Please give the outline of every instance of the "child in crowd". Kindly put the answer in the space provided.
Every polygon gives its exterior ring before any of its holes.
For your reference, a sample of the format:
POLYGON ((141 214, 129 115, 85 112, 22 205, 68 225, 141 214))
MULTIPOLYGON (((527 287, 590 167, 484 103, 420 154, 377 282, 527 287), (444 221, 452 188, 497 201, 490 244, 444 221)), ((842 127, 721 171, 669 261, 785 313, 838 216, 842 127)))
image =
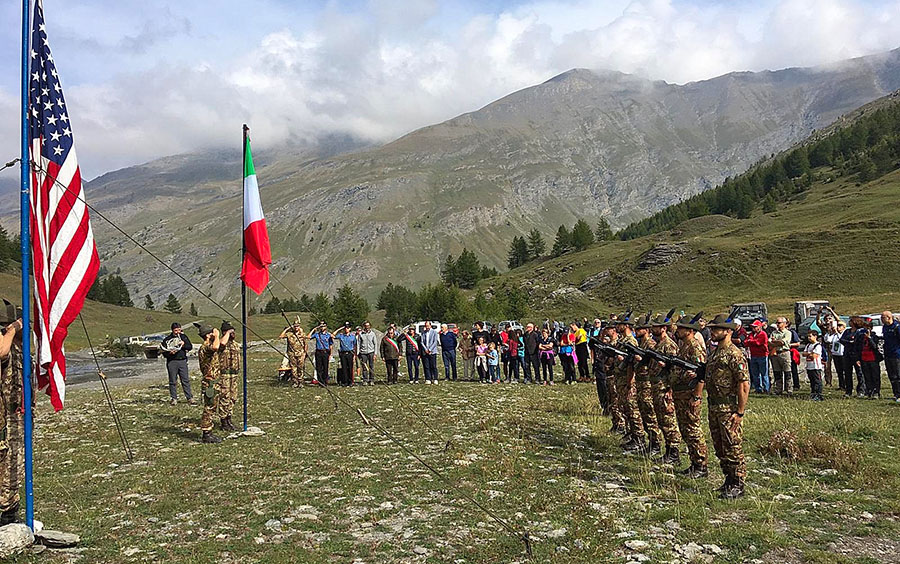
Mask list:
POLYGON ((500 356, 495 343, 491 342, 488 346, 488 368, 490 380, 491 383, 498 383, 500 380, 499 368, 500 360, 500 356))
POLYGON ((510 330, 508 334, 508 339, 507 343, 508 351, 508 360, 507 383, 511 383, 513 376, 518 384, 520 379, 519 362, 519 340, 517 337, 516 331, 510 330))
POLYGON ((552 338, 548 328, 544 327, 541 332, 541 337, 539 341, 540 362, 542 373, 542 383, 545 385, 553 385, 553 367, 555 364, 555 343, 552 338))
POLYGON ((806 362, 806 370, 811 390, 811 399, 814 401, 822 401, 824 398, 822 394, 822 375, 823 369, 822 352, 822 346, 818 341, 818 332, 812 328, 808 334, 808 342, 804 349, 804 355, 806 362))
POLYGON ((488 363, 487 361, 488 347, 485 343, 484 337, 479 336, 478 341, 475 347, 475 367, 479 377, 479 382, 484 383, 487 381, 488 373, 488 363))
POLYGON ((574 352, 574 346, 572 340, 573 336, 564 331, 561 334, 559 342, 559 357, 563 370, 566 384, 575 384, 576 380, 574 352))

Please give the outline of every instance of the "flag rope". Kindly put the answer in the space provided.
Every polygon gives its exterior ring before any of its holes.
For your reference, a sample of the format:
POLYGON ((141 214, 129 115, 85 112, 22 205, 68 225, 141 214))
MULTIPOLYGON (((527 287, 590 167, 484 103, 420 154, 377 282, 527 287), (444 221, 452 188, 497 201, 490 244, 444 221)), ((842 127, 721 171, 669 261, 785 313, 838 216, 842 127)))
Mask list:
MULTIPOLYGON (((479 509, 509 532, 515 535, 524 543, 527 555, 532 556, 531 540, 527 530, 520 531, 485 506, 467 492, 463 491, 461 487, 424 460, 404 443, 383 427, 370 419, 366 418, 362 409, 327 387, 321 380, 318 384, 329 394, 335 402, 339 402, 363 417, 364 422, 372 427, 411 456, 424 467, 437 477, 459 496, 479 509)), ((241 324, 250 332, 278 354, 286 357, 287 353, 283 352, 267 339, 248 326, 244 325, 241 321, 218 302, 203 292, 195 285, 98 210, 77 193, 73 193, 75 197, 86 205, 92 212, 105 221, 117 231, 181 280, 189 287, 203 296, 220 310, 232 319, 241 324)), ((71 187, 64 185, 53 177, 53 182, 64 190, 71 191, 71 187)), ((45 173, 33 160, 29 163, 33 169, 45 173)))

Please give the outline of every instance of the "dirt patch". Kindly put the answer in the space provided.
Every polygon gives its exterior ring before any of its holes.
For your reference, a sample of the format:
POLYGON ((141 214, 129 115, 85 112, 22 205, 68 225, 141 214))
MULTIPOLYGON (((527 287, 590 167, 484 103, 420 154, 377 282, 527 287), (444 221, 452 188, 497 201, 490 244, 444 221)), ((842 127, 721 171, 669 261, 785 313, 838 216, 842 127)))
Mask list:
POLYGON ((834 553, 848 556, 854 558, 866 557, 885 564, 900 564, 900 540, 875 537, 845 537, 839 541, 829 544, 827 550, 834 553))

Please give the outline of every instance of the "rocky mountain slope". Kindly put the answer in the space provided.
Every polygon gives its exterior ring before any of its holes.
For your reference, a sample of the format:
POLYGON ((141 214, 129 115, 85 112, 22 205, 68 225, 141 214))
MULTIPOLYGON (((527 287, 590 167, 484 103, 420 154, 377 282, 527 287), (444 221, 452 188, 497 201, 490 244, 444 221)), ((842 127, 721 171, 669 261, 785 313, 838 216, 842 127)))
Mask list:
MULTIPOLYGON (((617 227, 708 188, 770 154, 785 149, 853 109, 900 87, 900 49, 887 53, 818 68, 732 74, 679 86, 617 73, 576 69, 505 97, 477 111, 411 133, 385 146, 354 153, 319 157, 309 153, 259 155, 257 170, 275 258, 274 274, 298 292, 331 291, 348 281, 372 297, 389 280, 413 287, 436 279, 441 258, 467 246, 493 266, 503 266, 510 238, 537 226, 550 238, 560 223, 606 218, 617 227)), ((90 200, 216 298, 236 296, 240 224, 239 153, 206 157, 176 156, 105 175, 87 185, 90 200)), ((175 279, 103 224, 95 221, 102 260, 112 272, 119 269, 136 297, 148 293, 157 301, 170 292, 192 299, 175 279)))

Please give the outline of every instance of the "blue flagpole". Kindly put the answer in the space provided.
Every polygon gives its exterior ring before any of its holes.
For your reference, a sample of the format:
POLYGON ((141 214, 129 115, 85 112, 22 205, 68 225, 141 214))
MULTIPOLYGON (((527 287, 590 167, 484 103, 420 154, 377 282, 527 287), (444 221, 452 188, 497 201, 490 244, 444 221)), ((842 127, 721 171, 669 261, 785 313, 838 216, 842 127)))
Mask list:
MULTIPOLYGON (((248 394, 247 385, 248 381, 247 372, 247 318, 246 295, 246 284, 242 278, 241 283, 242 346, 242 377, 243 399, 243 430, 247 432, 248 424, 248 410, 247 406, 248 394)), ((243 157, 241 173, 242 177, 242 203, 244 200, 243 196, 244 186, 244 178, 247 156, 247 139, 249 128, 245 123, 243 126, 243 143, 242 145, 243 157)), ((244 233, 244 216, 243 203, 242 205, 241 230, 242 243, 241 260, 241 267, 243 267, 243 263, 246 251, 246 243, 244 233)))
POLYGON ((28 110, 30 77, 29 72, 29 24, 30 4, 29 0, 22 0, 22 38, 21 101, 21 163, 20 230, 22 277, 22 306, 23 378, 25 481, 26 525, 34 530, 33 473, 31 379, 32 372, 30 306, 31 295, 30 286, 30 238, 29 223, 30 219, 29 174, 29 131, 28 110))

